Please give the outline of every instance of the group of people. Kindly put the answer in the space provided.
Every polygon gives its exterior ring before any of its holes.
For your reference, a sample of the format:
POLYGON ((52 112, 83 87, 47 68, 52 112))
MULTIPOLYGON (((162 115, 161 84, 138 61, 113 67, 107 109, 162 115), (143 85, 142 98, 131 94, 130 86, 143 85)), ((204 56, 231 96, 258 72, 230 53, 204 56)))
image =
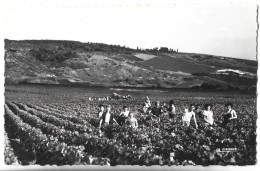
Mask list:
POLYGON ((108 97, 89 97, 88 100, 91 101, 107 101, 111 100, 111 97, 107 96, 108 97))
MULTIPOLYGON (((203 110, 200 105, 190 104, 189 108, 184 110, 182 117, 182 125, 189 128, 191 120, 193 120, 196 128, 198 128, 197 120, 195 119, 197 114, 199 119, 204 125, 208 126, 215 125, 214 120, 212 106, 211 104, 205 104, 203 110)), ((113 122, 119 125, 125 124, 131 127, 136 128, 138 127, 138 120, 134 117, 134 113, 129 110, 127 106, 123 106, 123 111, 119 115, 118 122, 110 112, 112 107, 109 105, 106 106, 106 111, 104 105, 100 105, 99 108, 100 109, 98 114, 99 120, 99 128, 101 128, 102 124, 107 125, 113 122)), ((177 115, 176 112, 176 108, 173 100, 170 100, 168 106, 165 102, 161 105, 159 101, 156 101, 152 107, 149 97, 147 96, 143 105, 141 112, 145 114, 147 119, 152 121, 154 117, 158 117, 160 122, 160 116, 164 114, 168 114, 170 120, 176 120, 177 115)), ((223 115, 223 119, 222 126, 224 127, 238 117, 237 116, 236 112, 233 108, 233 103, 225 103, 225 112, 223 115)))
POLYGON ((113 93, 111 97, 111 98, 119 100, 117 99, 133 99, 131 95, 121 95, 114 92, 113 93))
POLYGON ((131 95, 120 95, 116 93, 114 93, 110 96, 100 97, 88 97, 88 100, 91 101, 109 101, 113 99, 120 100, 118 99, 122 99, 126 100, 129 99, 133 99, 131 95))
POLYGON ((98 114, 99 120, 99 128, 101 128, 102 124, 107 125, 112 124, 113 122, 117 124, 117 125, 121 125, 126 124, 130 126, 131 127, 136 128, 138 127, 138 123, 136 118, 135 118, 133 113, 128 110, 127 106, 123 106, 123 111, 119 114, 119 118, 118 122, 110 112, 111 110, 111 105, 107 105, 106 108, 106 112, 105 110, 105 106, 103 105, 101 105, 99 106, 100 110, 98 114))

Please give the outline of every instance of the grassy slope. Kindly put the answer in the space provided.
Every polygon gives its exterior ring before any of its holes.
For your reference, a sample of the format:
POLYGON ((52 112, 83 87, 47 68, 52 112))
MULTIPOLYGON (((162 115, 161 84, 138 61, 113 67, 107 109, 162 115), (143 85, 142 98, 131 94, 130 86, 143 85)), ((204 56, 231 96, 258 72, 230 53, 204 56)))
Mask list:
MULTIPOLYGON (((192 76, 193 73, 213 73, 219 69, 231 68, 256 73, 258 62, 238 59, 219 57, 215 57, 211 55, 180 53, 142 52, 123 47, 109 45, 85 43, 66 41, 5 41, 6 81, 11 83, 18 82, 45 83, 58 84, 81 83, 102 85, 109 86, 152 86, 175 87, 188 87, 201 84, 205 82, 217 83, 223 85, 232 84, 232 81, 219 77, 203 76, 192 76), (183 75, 178 72, 189 73, 183 75), (164 70, 166 71, 159 71, 154 69, 164 70), (154 55, 156 57, 149 58, 154 55), (167 71, 174 71, 172 73, 167 71)), ((255 80, 251 81, 236 79, 235 85, 250 86, 255 84, 255 80)))
POLYGON ((141 64, 148 67, 150 66, 154 66, 155 69, 161 69, 173 71, 180 71, 188 73, 199 73, 201 72, 206 73, 215 71, 215 69, 209 66, 193 62, 189 61, 186 61, 182 59, 162 56, 154 58, 145 61, 139 62, 141 64))

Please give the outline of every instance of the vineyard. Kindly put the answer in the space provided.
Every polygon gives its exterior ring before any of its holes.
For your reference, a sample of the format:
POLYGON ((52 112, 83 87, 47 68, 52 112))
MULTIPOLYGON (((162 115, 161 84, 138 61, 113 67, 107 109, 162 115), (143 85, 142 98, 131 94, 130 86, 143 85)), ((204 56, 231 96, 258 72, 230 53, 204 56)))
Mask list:
POLYGON ((169 120, 168 114, 163 115, 160 120, 147 121, 144 114, 140 111, 144 98, 137 98, 129 100, 114 100, 103 103, 112 105, 111 113, 114 113, 116 120, 124 105, 128 105, 135 114, 139 125, 137 129, 130 128, 126 126, 110 125, 100 132, 98 128, 98 105, 103 102, 98 101, 73 101, 59 100, 61 101, 42 100, 37 97, 25 99, 12 99, 12 95, 6 94, 5 113, 5 160, 6 164, 13 164, 62 165, 118 165, 252 165, 256 164, 256 122, 257 118, 255 98, 201 97, 191 97, 151 96, 152 101, 156 99, 168 103, 169 99, 174 99, 177 112, 177 118, 173 121, 169 120), (216 125, 209 127, 204 126, 201 122, 197 122, 199 126, 196 130, 193 121, 190 128, 183 128, 181 121, 181 117, 184 109, 191 103, 196 103, 203 104, 211 102, 213 106, 214 118, 216 125), (224 110, 224 104, 227 102, 233 102, 238 115, 237 123, 229 126, 225 129, 220 127, 224 110), (234 148, 238 149, 233 152, 219 152, 215 149, 224 147, 234 148), (22 149, 27 155, 27 160, 23 158, 19 152, 22 149), (21 149, 12 146, 14 140, 21 149))

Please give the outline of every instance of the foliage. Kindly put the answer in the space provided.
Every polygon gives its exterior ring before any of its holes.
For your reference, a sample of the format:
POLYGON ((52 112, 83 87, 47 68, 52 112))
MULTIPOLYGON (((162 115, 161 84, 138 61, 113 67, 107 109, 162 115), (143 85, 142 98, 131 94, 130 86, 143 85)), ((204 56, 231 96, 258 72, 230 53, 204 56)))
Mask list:
POLYGON ((14 153, 12 146, 11 147, 10 141, 7 136, 6 131, 4 135, 5 137, 5 146, 4 155, 5 159, 4 157, 5 164, 10 165, 17 164, 19 163, 17 158, 14 153))
MULTIPOLYGON (((115 53, 120 53, 129 54, 137 52, 148 52, 152 53, 165 52, 172 52, 176 53, 176 50, 165 48, 167 47, 161 47, 160 49, 156 48, 146 49, 142 49, 140 48, 134 49, 124 46, 108 44, 100 43, 92 43, 88 42, 84 43, 76 41, 58 40, 24 40, 18 41, 5 39, 5 43, 6 49, 11 42, 31 43, 42 47, 50 45, 59 45, 61 49, 68 49, 73 51, 78 50, 89 52, 98 51, 102 52, 115 53)), ((48 53, 46 49, 41 49, 41 52, 48 53)), ((10 48, 9 51, 10 51, 14 50, 10 48)))
POLYGON ((40 61, 47 62, 57 62, 59 63, 71 58, 77 58, 77 54, 75 52, 63 50, 53 50, 45 48, 37 48, 39 49, 34 49, 30 50, 30 51, 34 57, 40 61))
MULTIPOLYGON (((135 129, 126 126, 110 125, 106 127, 102 127, 102 133, 96 128, 98 120, 97 115, 97 102, 89 102, 86 104, 62 104, 58 103, 36 104, 26 104, 9 102, 5 104, 6 116, 6 122, 12 123, 16 131, 16 135, 20 138, 22 144, 35 155, 36 160, 36 164, 55 164, 59 165, 70 164, 87 164, 110 165, 218 165, 251 165, 256 163, 256 140, 255 136, 256 128, 256 112, 250 101, 243 100, 243 103, 236 101, 238 114, 237 122, 233 125, 228 125, 226 129, 221 127, 222 118, 221 115, 222 111, 221 108, 227 100, 223 100, 219 102, 209 99, 206 100, 213 103, 214 117, 216 124, 210 127, 203 124, 197 117, 199 128, 195 129, 193 122, 190 128, 184 128, 181 123, 181 111, 190 100, 175 100, 177 108, 177 116, 176 120, 170 121, 167 114, 149 121, 146 115, 138 111, 134 112, 139 124, 139 128, 135 129), (216 149, 222 147, 237 147, 238 151, 226 153, 217 152, 216 149), (174 158, 169 155, 174 153, 174 158), (249 106, 245 110, 244 105, 249 106), (86 127, 86 131, 81 129, 86 127)), ((113 113, 118 120, 118 115, 123 105, 129 102, 121 101, 111 101, 113 113)), ((135 110, 141 107, 139 100, 131 101, 131 105, 130 109, 135 110)))

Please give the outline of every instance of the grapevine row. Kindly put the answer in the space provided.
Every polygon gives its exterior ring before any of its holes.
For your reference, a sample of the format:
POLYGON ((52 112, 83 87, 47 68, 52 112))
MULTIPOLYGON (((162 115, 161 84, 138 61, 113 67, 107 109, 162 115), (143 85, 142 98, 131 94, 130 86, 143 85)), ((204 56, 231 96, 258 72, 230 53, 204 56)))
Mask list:
POLYGON ((36 128, 33 127, 26 123, 25 123, 9 109, 7 105, 5 105, 5 112, 7 121, 11 123, 16 131, 18 136, 19 136, 21 144, 27 148, 25 149, 27 149, 35 154, 36 159, 39 163, 37 164, 55 164, 59 165, 64 164, 74 164, 80 162, 84 154, 83 149, 84 151, 84 146, 68 146, 67 144, 58 142, 58 139, 52 136, 46 136, 48 135, 42 133, 40 129, 36 128))
POLYGON ((56 113, 47 109, 41 108, 43 107, 29 105, 29 106, 27 105, 28 106, 22 105, 29 111, 33 111, 34 113, 38 111, 41 112, 42 112, 49 116, 53 116, 60 119, 65 120, 68 122, 66 123, 76 126, 72 129, 75 129, 81 133, 87 132, 84 130, 90 129, 88 128, 95 129, 90 123, 82 119, 75 117, 77 116, 62 114, 56 113), (30 106, 30 108, 28 107, 30 106))
POLYGON ((85 119, 93 118, 93 115, 89 114, 91 113, 89 112, 94 110, 81 109, 83 108, 79 109, 75 108, 75 109, 68 106, 67 107, 65 106, 57 106, 49 104, 47 105, 42 105, 40 106, 46 109, 49 109, 50 111, 54 111, 61 114, 65 114, 65 116, 67 112, 77 114, 77 118, 87 120, 85 119), (90 111, 88 112, 85 111, 90 111))
POLYGON ((91 127, 90 129, 88 126, 80 124, 76 124, 70 121, 65 121, 60 119, 55 116, 51 115, 46 115, 46 114, 42 112, 29 107, 25 105, 21 105, 26 109, 24 110, 33 115, 35 115, 41 119, 45 122, 47 122, 53 124, 57 126, 64 127, 64 129, 72 131, 78 131, 80 133, 89 133, 93 131, 91 127))
POLYGON ((5 149, 4 153, 5 159, 5 164, 9 165, 18 164, 18 160, 14 153, 14 151, 12 147, 11 148, 10 139, 9 141, 6 131, 4 134, 5 140, 4 145, 5 143, 5 149))
MULTIPOLYGON (((47 135, 43 133, 41 129, 33 127, 28 124, 23 122, 20 117, 16 115, 5 105, 5 109, 7 118, 6 121, 11 122, 14 126, 14 130, 16 130, 19 137, 22 143, 28 150, 33 152, 37 159, 38 164, 55 164, 59 165, 70 164, 96 164, 100 165, 107 164, 108 159, 101 157, 89 157, 89 155, 98 156, 104 156, 101 154, 106 154, 105 156, 110 156, 114 153, 109 153, 108 149, 112 149, 116 150, 116 148, 110 140, 106 138, 100 138, 96 136, 88 137, 84 135, 80 135, 76 136, 85 140, 77 145, 79 146, 72 145, 68 145, 68 143, 62 142, 59 141, 59 138, 63 136, 64 132, 61 129, 59 132, 58 128, 50 129, 54 127, 49 124, 45 124, 47 130, 50 128, 49 132, 53 135, 47 135), (56 138, 53 134, 57 134, 56 138), (83 146, 85 143, 85 147, 83 146)), ((24 118, 29 119, 31 116, 31 121, 30 123, 34 125, 33 120, 33 116, 23 111, 17 109, 18 114, 24 118)), ((68 135, 68 139, 73 139, 73 135, 68 135)), ((37 123, 40 123, 39 119, 37 123)))
POLYGON ((50 123, 47 123, 42 120, 36 116, 29 113, 25 111, 19 109, 16 105, 12 104, 10 104, 10 109, 11 109, 25 122, 33 126, 34 127, 41 129, 42 132, 46 134, 56 136, 59 141, 64 142, 71 145, 78 145, 86 143, 90 136, 88 133, 80 134, 76 131, 72 132, 73 131, 66 130, 62 128, 60 128, 50 123))

